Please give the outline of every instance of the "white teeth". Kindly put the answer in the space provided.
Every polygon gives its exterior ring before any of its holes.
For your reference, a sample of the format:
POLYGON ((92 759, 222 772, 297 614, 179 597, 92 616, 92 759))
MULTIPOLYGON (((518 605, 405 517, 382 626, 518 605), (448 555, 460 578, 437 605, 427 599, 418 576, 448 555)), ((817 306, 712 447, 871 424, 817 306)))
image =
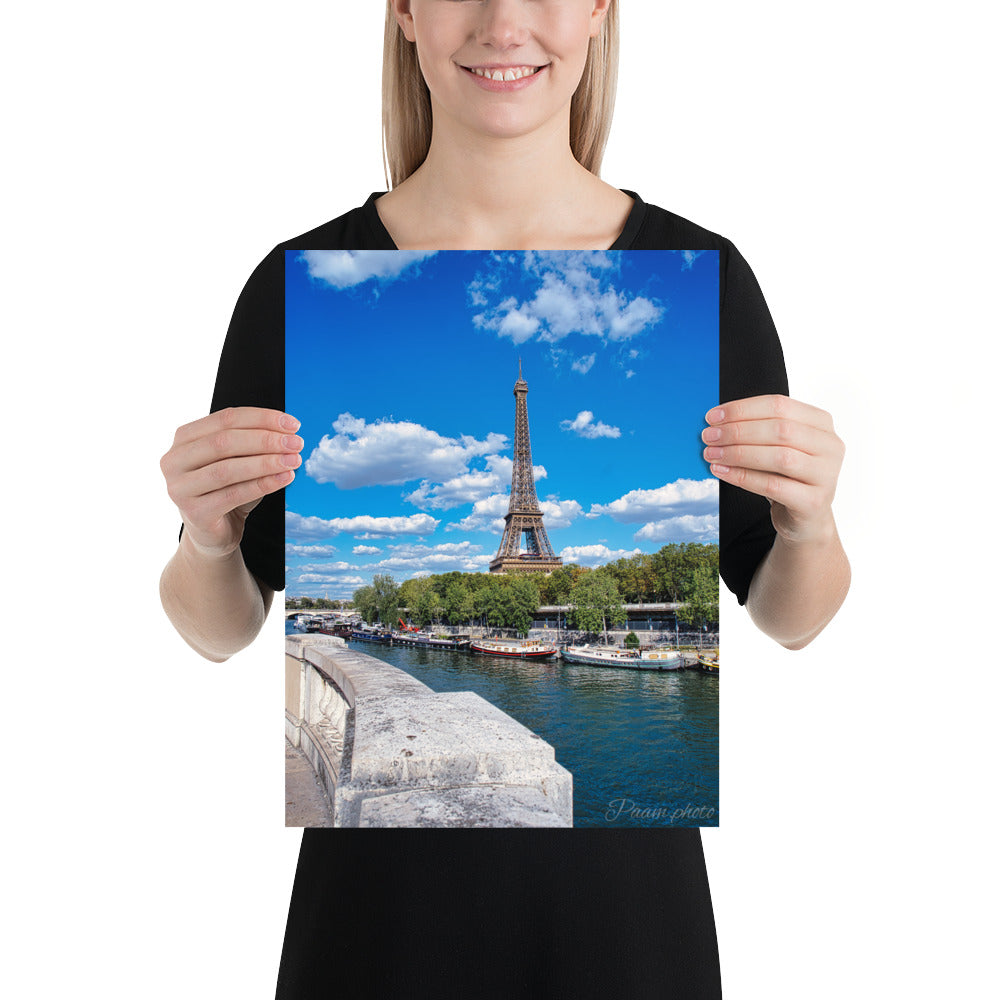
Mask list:
POLYGON ((471 69, 475 74, 488 79, 502 82, 506 81, 508 82, 532 75, 537 71, 538 67, 515 67, 517 68, 499 69, 493 70, 478 68, 471 69))

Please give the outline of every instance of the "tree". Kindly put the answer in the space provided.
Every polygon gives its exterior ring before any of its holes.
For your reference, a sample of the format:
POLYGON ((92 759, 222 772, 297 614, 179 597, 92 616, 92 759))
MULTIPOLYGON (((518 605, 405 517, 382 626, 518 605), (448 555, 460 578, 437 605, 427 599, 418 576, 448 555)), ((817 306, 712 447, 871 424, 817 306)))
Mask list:
POLYGON ((370 624, 374 623, 378 610, 378 603, 374 586, 368 585, 356 590, 353 595, 353 606, 365 622, 370 624))
POLYGON ((543 603, 554 605, 566 604, 575 579, 574 569, 579 569, 573 564, 564 564, 542 580, 540 588, 543 603))
POLYGON ((399 612, 399 587, 393 577, 387 574, 374 575, 372 586, 374 590, 374 597, 380 622, 384 627, 389 628, 396 624, 399 612))
POLYGON ((451 625, 467 622, 474 613, 472 596, 468 588, 459 577, 450 581, 447 585, 443 599, 444 613, 451 625))
POLYGON ((603 631, 606 644, 608 624, 626 624, 627 616, 620 592, 611 575, 598 570, 582 577, 573 588, 570 595, 570 603, 573 609, 572 615, 575 627, 587 632, 603 631))
POLYGON ((624 643, 625 649, 639 648, 640 644, 640 640, 634 631, 629 631, 625 638, 624 643))
POLYGON ((718 621, 719 613, 718 603, 719 595, 717 571, 713 571, 710 566, 704 565, 696 568, 691 575, 686 603, 684 607, 678 610, 678 616, 690 624, 697 627, 718 621))
POLYGON ((474 598, 474 611, 493 627, 515 628, 522 635, 529 631, 540 603, 539 589, 536 581, 528 576, 508 575, 498 576, 494 575, 479 589, 474 598))
POLYGON ((432 624, 439 601, 432 578, 420 578, 407 581, 409 587, 409 598, 408 602, 411 621, 422 628, 428 625, 432 624))
POLYGON ((540 605, 540 600, 538 587, 534 580, 526 577, 513 577, 502 589, 502 610, 503 624, 507 627, 515 628, 520 635, 527 635, 533 623, 534 616, 540 605))

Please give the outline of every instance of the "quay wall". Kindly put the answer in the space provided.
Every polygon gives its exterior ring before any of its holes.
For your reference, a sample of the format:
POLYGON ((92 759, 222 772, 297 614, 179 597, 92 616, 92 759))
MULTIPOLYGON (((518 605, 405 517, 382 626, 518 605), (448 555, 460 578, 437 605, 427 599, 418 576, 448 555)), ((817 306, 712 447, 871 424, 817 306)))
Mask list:
POLYGON ((572 774, 555 760, 552 745, 472 691, 438 693, 404 671, 357 650, 336 637, 303 634, 285 636, 285 729, 287 737, 309 760, 332 806, 334 827, 572 827, 572 774))

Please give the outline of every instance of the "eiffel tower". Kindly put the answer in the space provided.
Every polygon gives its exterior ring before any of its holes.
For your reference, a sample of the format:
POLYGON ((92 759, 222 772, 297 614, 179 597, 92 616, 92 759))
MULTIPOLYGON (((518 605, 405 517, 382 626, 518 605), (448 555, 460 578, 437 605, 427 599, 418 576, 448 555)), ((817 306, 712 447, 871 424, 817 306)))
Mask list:
POLYGON ((513 391, 515 398, 515 429, 513 470, 508 513, 505 517, 505 527, 497 555, 490 564, 490 573, 504 573, 513 571, 550 573, 563 564, 561 559, 555 555, 543 524, 543 519, 537 498, 533 473, 526 399, 528 386, 521 373, 521 365, 519 359, 519 376, 513 391), (525 536, 527 551, 520 552, 521 535, 525 536))

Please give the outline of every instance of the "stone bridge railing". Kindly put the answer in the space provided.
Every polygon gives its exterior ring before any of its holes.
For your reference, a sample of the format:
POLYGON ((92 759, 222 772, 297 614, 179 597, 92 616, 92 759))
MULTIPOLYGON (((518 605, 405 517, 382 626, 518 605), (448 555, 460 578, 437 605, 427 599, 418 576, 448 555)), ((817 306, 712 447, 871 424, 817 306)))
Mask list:
POLYGON ((329 636, 286 636, 285 713, 287 738, 307 755, 333 807, 334 827, 572 827, 572 774, 555 760, 552 746, 474 692, 438 693, 404 671, 350 647, 343 641, 329 636))

